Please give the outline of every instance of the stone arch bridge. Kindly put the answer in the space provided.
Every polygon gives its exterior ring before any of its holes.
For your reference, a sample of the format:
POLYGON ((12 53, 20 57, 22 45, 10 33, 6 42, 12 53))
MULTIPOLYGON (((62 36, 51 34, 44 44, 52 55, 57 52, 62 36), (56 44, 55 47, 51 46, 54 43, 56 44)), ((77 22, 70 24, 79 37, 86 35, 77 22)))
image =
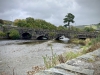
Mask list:
POLYGON ((25 28, 19 27, 21 28, 17 27, 7 27, 2 29, 4 32, 8 32, 12 29, 18 30, 20 35, 20 39, 39 39, 40 40, 44 38, 45 40, 45 38, 48 39, 59 39, 59 37, 61 37, 63 35, 68 38, 76 38, 83 39, 90 38, 94 38, 98 36, 99 34, 99 32, 94 31, 96 32, 83 32, 71 31, 65 30, 67 31, 63 30, 65 31, 50 30, 36 29, 29 28, 25 28))

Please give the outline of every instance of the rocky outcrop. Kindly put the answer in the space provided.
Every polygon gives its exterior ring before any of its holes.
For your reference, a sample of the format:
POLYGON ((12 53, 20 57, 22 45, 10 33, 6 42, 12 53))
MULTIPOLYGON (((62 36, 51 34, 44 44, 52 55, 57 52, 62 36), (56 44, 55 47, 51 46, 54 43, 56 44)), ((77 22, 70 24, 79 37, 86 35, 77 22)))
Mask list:
POLYGON ((94 52, 91 52, 76 58, 68 61, 65 63, 60 64, 54 67, 47 70, 42 71, 35 74, 36 75, 100 75, 100 49, 97 49, 99 50, 95 50, 94 52))

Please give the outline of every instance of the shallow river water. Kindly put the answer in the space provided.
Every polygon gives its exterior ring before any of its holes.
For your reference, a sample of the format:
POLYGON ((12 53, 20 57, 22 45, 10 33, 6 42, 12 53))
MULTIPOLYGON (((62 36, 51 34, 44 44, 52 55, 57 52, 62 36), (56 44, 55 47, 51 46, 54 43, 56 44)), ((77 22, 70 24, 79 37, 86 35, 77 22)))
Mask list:
POLYGON ((47 56, 51 56, 51 46, 48 45, 52 44, 52 46, 54 53, 58 54, 58 55, 68 51, 78 51, 80 50, 80 46, 74 46, 73 48, 69 47, 69 44, 63 43, 55 42, 52 40, 47 41, 31 40, 1 40, 0 43, 0 75, 2 75, 2 73, 7 73, 4 75, 13 75, 13 69, 15 74, 16 75, 27 75, 27 71, 30 71, 31 70, 33 66, 41 65, 45 65, 44 64, 42 56, 49 55, 47 56))

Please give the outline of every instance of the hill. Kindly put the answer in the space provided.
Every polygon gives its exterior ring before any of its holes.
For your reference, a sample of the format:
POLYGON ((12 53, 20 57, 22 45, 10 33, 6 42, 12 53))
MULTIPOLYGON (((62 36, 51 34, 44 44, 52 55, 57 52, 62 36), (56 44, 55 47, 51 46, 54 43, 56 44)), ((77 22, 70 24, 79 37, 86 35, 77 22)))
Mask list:
POLYGON ((11 25, 12 23, 12 21, 7 20, 3 20, 5 25, 11 25))
POLYGON ((92 24, 90 25, 79 25, 74 27, 78 28, 83 29, 86 27, 92 27, 93 29, 100 30, 100 26, 97 24, 92 24))
POLYGON ((0 24, 5 25, 11 25, 12 23, 12 21, 0 19, 0 24))

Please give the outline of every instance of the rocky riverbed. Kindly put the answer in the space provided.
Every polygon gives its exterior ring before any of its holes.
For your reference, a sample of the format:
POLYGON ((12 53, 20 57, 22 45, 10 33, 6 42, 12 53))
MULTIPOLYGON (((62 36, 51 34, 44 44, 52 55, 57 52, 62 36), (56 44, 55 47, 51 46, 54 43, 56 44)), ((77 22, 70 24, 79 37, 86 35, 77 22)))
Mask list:
POLYGON ((68 44, 67 43, 55 42, 54 40, 46 41, 38 41, 30 40, 26 40, 20 41, 22 40, 12 40, 8 41, 4 40, 6 41, 0 41, 0 74, 5 73, 7 74, 5 75, 13 75, 13 71, 15 75, 24 75, 28 74, 26 72, 30 70, 32 70, 30 69, 34 66, 38 66, 37 65, 39 66, 44 65, 44 64, 42 56, 46 56, 45 55, 51 56, 51 44, 52 46, 53 52, 57 54, 58 55, 68 51, 73 51, 75 52, 80 51, 80 45, 68 44))

